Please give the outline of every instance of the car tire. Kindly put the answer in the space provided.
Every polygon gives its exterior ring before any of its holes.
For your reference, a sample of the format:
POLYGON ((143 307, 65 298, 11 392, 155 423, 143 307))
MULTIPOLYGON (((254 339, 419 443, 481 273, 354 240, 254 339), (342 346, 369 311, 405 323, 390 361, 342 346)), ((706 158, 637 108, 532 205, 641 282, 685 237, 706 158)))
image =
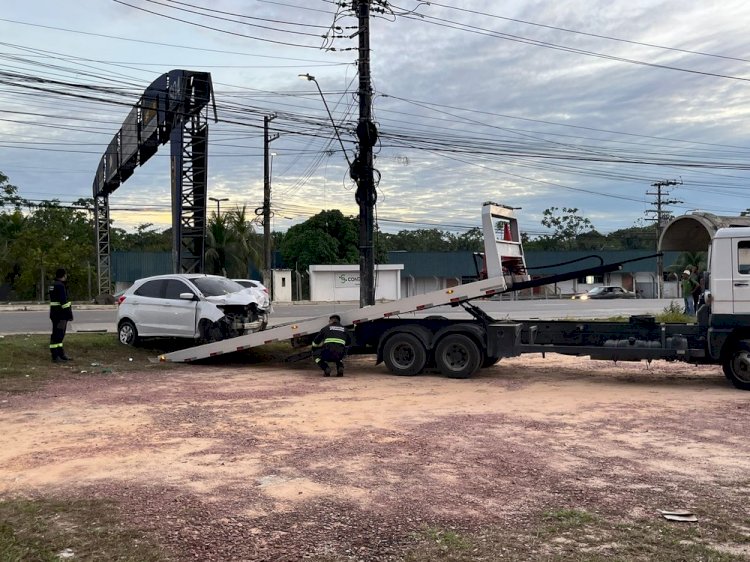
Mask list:
POLYGON ((136 346, 139 340, 137 329, 134 323, 129 320, 122 320, 118 326, 118 339, 122 345, 136 346))

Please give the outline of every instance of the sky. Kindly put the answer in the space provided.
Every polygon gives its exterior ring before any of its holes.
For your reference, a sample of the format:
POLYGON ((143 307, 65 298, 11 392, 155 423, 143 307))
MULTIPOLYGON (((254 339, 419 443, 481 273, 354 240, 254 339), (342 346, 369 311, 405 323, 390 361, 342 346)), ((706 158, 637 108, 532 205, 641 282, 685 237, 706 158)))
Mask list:
MULTIPOLYGON (((675 215, 698 209, 731 216, 747 209, 750 172, 750 52, 746 24, 750 19, 750 4, 740 1, 629 0, 585 1, 378 0, 371 24, 373 111, 381 135, 374 164, 379 172, 377 222, 382 231, 435 227, 459 233, 479 224, 481 203, 491 201, 517 207, 522 231, 542 235, 541 216, 547 207, 576 208, 603 234, 648 219, 654 182, 673 179, 682 183, 668 191, 675 215)), ((350 160, 356 152, 354 129, 358 118, 356 24, 349 3, 319 0, 4 0, 0 25, 0 167, 24 197, 35 200, 56 198, 65 204, 90 195, 98 161, 130 110, 122 102, 135 103, 145 88, 162 73, 181 68, 212 73, 219 123, 209 123, 209 197, 226 198, 221 210, 244 205, 252 214, 263 203, 263 116, 276 114, 270 129, 280 137, 271 143, 273 228, 282 231, 327 208, 357 215, 353 183, 315 83, 298 79, 304 72, 314 75, 333 114, 350 160), (65 93, 94 92, 90 100, 65 93)), ((109 197, 115 226, 130 230, 145 222, 164 229, 170 225, 168 144, 109 197)))

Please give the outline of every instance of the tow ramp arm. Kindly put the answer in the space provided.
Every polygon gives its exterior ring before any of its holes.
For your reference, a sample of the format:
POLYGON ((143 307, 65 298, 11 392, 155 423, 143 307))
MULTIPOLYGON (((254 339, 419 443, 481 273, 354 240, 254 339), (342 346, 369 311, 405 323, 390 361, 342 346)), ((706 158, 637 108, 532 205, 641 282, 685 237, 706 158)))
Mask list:
MULTIPOLYGON (((338 313, 344 326, 355 325, 377 319, 387 318, 410 312, 416 312, 444 305, 459 305, 460 303, 509 291, 505 277, 500 276, 454 287, 358 309, 338 313)), ((193 347, 158 356, 158 362, 189 362, 244 350, 279 341, 285 341, 316 334, 327 324, 329 315, 325 315, 278 326, 259 332, 193 347)))

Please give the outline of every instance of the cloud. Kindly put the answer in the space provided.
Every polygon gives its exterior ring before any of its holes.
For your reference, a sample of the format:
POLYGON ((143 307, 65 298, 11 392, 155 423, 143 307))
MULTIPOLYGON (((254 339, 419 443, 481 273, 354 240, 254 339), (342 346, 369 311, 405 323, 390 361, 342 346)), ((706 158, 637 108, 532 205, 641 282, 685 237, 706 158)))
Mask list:
MULTIPOLYGON (((402 15, 373 19, 371 45, 376 118, 382 134, 376 161, 380 175, 378 216, 407 223, 382 223, 389 230, 429 224, 478 226, 480 204, 489 199, 522 207, 521 224, 538 229, 542 210, 551 206, 576 206, 604 232, 630 225, 649 207, 646 192, 654 180, 682 176, 679 197, 686 202, 675 211, 699 207, 729 214, 746 208, 749 144, 744 82, 562 51, 553 45, 648 63, 746 78, 748 63, 599 38, 422 4, 417 11, 449 22, 402 15), (448 26, 472 25, 477 33, 448 26), (521 39, 492 37, 496 33, 511 34, 521 39), (546 42, 547 48, 522 42, 546 42)), ((339 208, 346 214, 357 213, 352 184, 315 85, 297 80, 297 73, 314 73, 337 120, 351 110, 341 133, 353 157, 352 129, 357 117, 356 82, 353 65, 320 67, 309 61, 354 62, 356 39, 339 38, 332 43, 335 52, 286 47, 203 30, 110 3, 79 2, 73 10, 50 0, 41 0, 33 7, 15 3, 3 17, 90 32, 200 47, 203 51, 129 42, 5 23, 4 40, 24 48, 5 48, 15 59, 1 58, 4 70, 124 88, 133 98, 158 75, 173 68, 200 68, 212 71, 221 117, 245 124, 210 123, 209 195, 230 198, 230 205, 259 206, 263 192, 261 115, 277 113, 273 184, 274 228, 285 228, 325 208, 339 208), (61 56, 33 54, 26 47, 55 51, 61 56), (218 53, 208 49, 260 55, 218 53), (70 55, 102 62, 72 60, 70 55), (231 68, 276 65, 272 68, 231 68)), ((127 113, 127 108, 47 95, 31 95, 7 84, 0 85, 0 103, 7 112, 28 110, 58 117, 25 118, 38 126, 0 122, 0 167, 27 194, 54 193, 64 201, 89 196, 97 161, 127 113), (28 148, 52 148, 69 152, 32 150, 28 148), (66 142, 70 145, 47 145, 42 142, 66 142)), ((502 3, 450 2, 451 6, 633 41, 742 58, 750 6, 735 1, 716 6, 670 0, 642 0, 628 3, 548 2, 539 1, 502 3)), ((131 228, 142 222, 170 224, 167 146, 112 196, 112 207, 132 209, 113 213, 117 225, 131 228)), ((307 22, 309 27, 276 26, 322 34, 333 21, 334 6, 324 2, 300 3, 300 10, 265 2, 253 2, 251 10, 223 0, 210 7, 288 22, 307 22)), ((182 14, 186 18, 250 35, 248 26, 182 14)), ((268 31, 265 37, 321 45, 323 39, 268 31)), ((338 19, 342 26, 355 25, 353 18, 338 19)))

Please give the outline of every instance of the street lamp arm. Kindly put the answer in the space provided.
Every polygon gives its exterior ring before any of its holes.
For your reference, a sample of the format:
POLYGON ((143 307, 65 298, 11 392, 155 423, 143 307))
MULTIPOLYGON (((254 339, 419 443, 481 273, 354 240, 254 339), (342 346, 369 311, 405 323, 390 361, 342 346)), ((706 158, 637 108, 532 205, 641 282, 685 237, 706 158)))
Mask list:
POLYGON ((350 168, 352 165, 350 161, 346 150, 340 137, 337 125, 335 123, 324 95, 315 77, 308 73, 297 75, 301 78, 310 81, 314 82, 318 90, 323 102, 335 132, 337 138, 339 142, 346 160, 350 168))

